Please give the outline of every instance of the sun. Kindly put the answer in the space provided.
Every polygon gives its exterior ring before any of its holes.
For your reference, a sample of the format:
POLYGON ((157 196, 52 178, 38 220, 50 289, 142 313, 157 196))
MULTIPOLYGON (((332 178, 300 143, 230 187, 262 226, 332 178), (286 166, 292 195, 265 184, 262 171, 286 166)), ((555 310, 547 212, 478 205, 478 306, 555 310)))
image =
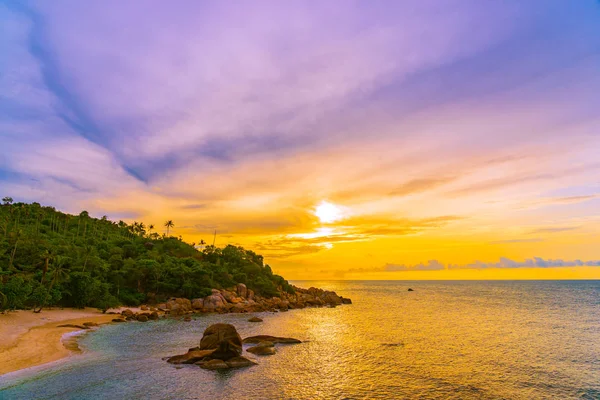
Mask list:
POLYGON ((344 212, 342 208, 336 205, 326 201, 322 201, 316 208, 314 213, 319 219, 321 223, 331 223, 339 220, 343 218, 344 212))

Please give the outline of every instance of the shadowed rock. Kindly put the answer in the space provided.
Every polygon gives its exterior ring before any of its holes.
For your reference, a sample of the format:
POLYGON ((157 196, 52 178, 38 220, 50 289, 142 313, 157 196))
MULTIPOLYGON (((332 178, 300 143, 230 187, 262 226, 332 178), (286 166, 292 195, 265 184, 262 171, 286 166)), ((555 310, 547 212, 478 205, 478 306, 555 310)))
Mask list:
POLYGON ((261 342, 268 342, 284 344, 295 344, 302 343, 300 340, 292 338, 278 337, 267 335, 258 335, 245 338, 243 341, 244 344, 257 344, 261 342))
POLYGON ((233 325, 229 324, 218 323, 210 326, 204 331, 203 337, 200 342, 200 350, 215 350, 211 357, 226 361, 232 358, 241 356, 242 352, 242 341, 240 336, 233 325))
POLYGON ((255 365, 257 365, 257 363, 245 357, 235 357, 225 362, 231 368, 241 368, 250 366, 255 365))
POLYGON ((61 325, 56 326, 60 328, 63 327, 70 328, 83 329, 81 330, 89 329, 89 327, 88 326, 72 324, 65 324, 61 325))
POLYGON ((270 347, 262 346, 258 345, 260 346, 255 346, 247 349, 248 352, 257 355, 272 355, 276 354, 276 350, 275 347, 270 347))
POLYGON ((261 318, 257 317, 253 317, 248 320, 250 322, 263 322, 263 320, 261 318))
POLYGON ((212 355, 215 350, 192 350, 185 354, 170 357, 167 361, 172 364, 193 364, 202 360, 212 355))
POLYGON ((227 369, 231 367, 224 361, 219 359, 214 359, 209 361, 197 363, 200 367, 205 369, 212 370, 227 369))

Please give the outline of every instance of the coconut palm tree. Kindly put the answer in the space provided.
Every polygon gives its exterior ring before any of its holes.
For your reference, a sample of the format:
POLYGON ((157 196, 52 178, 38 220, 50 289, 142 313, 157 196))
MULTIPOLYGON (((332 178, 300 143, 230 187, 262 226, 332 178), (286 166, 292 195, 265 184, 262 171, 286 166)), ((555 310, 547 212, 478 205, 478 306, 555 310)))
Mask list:
POLYGON ((46 305, 46 303, 55 283, 63 279, 68 275, 68 271, 65 267, 66 262, 69 257, 57 256, 56 255, 54 265, 55 263, 54 269, 52 275, 53 277, 50 284, 48 289, 45 294, 43 301, 38 310, 36 310, 34 306, 34 312, 37 313, 41 312, 42 308, 46 305))
POLYGON ((174 224, 172 220, 167 220, 169 221, 166 221, 164 225, 167 229, 167 236, 169 236, 169 229, 175 226, 174 225, 174 224))

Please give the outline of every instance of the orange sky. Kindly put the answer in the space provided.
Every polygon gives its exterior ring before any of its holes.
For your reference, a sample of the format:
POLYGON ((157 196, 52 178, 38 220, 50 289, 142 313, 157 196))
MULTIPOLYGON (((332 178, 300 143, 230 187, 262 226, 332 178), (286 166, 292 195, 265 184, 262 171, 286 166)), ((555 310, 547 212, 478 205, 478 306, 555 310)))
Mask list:
POLYGON ((600 54, 600 8, 595 1, 557 1, 543 7, 532 1, 497 2, 460 0, 400 2, 270 2, 230 4, 226 2, 157 2, 143 11, 125 1, 108 8, 104 4, 37 2, 25 6, 1 5, 0 66, 0 194, 21 201, 35 201, 75 213, 85 209, 95 215, 162 226, 168 218, 176 223, 172 232, 189 242, 210 241, 216 228, 216 245, 239 244, 263 254, 274 270, 289 279, 509 279, 600 278, 600 54))

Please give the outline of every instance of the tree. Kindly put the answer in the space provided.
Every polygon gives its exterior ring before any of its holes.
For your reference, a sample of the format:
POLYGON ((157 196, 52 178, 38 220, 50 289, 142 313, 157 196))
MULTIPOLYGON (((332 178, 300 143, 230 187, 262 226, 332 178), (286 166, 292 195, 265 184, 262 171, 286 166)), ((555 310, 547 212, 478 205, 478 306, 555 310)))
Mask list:
POLYGON ((43 307, 46 305, 49 296, 52 292, 52 290, 55 284, 66 276, 67 276, 67 272, 65 268, 65 265, 68 258, 61 256, 55 256, 55 266, 52 274, 53 276, 49 288, 48 288, 38 309, 36 310, 34 305, 34 312, 37 313, 41 312, 43 307))
POLYGON ((167 236, 169 236, 169 229, 175 226, 174 225, 174 224, 172 220, 167 220, 169 221, 166 221, 164 225, 167 229, 167 236))

